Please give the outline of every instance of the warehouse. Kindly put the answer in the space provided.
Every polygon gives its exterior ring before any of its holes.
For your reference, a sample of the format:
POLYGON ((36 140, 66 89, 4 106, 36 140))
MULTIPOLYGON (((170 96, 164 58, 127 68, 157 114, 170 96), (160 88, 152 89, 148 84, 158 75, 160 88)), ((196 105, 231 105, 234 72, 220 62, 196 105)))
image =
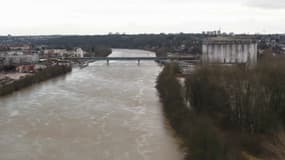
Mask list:
POLYGON ((217 37, 213 38, 209 38, 203 41, 202 48, 202 62, 205 64, 210 63, 214 63, 221 64, 219 63, 230 64, 249 64, 253 65, 257 63, 257 43, 255 40, 242 38, 228 37, 217 37))

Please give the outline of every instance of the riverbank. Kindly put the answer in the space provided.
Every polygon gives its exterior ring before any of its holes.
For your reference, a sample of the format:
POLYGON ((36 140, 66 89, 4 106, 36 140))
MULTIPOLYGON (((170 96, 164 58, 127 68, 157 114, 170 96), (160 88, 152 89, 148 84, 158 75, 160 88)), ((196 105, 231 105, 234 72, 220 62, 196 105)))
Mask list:
POLYGON ((72 70, 71 66, 50 66, 50 67, 32 74, 21 74, 19 77, 19 74, 14 74, 12 75, 17 75, 15 79, 11 77, 7 76, 1 79, 0 82, 0 96, 3 96, 32 85, 58 76, 63 75, 67 73, 72 71, 72 70))
POLYGON ((275 59, 263 64, 259 64, 255 69, 247 70, 237 67, 206 66, 196 69, 194 73, 185 78, 185 83, 183 86, 176 76, 180 73, 179 67, 174 64, 166 65, 164 69, 160 74, 157 80, 157 87, 165 116, 174 130, 176 135, 181 139, 182 146, 186 154, 185 160, 199 159, 208 160, 237 160, 266 159, 283 160, 285 151, 284 128, 285 123, 284 118, 284 98, 285 93, 284 84, 285 73, 283 69, 284 65, 282 60, 275 59))

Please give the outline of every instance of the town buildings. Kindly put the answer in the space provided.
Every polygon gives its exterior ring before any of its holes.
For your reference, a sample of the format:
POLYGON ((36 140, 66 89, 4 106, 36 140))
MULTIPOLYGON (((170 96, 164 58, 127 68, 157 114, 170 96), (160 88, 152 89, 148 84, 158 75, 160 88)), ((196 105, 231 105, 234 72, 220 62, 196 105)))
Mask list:
POLYGON ((47 66, 42 64, 32 64, 28 65, 21 65, 17 67, 16 66, 16 71, 20 73, 33 73, 38 71, 43 70, 47 68, 47 66))
POLYGON ((32 49, 31 45, 27 44, 19 44, 17 45, 13 45, 9 46, 9 49, 12 50, 31 50, 32 49))
POLYGON ((30 54, 32 55, 9 55, 5 56, 4 65, 16 65, 27 64, 31 64, 38 63, 39 61, 39 55, 35 54, 30 54))
POLYGON ((80 58, 84 57, 84 56, 86 52, 84 51, 80 48, 75 48, 71 50, 63 49, 47 49, 43 50, 43 58, 54 58, 71 57, 76 57, 80 58))
POLYGON ((230 36, 228 37, 219 37, 209 38, 203 41, 202 48, 202 63, 216 63, 221 64, 225 63, 230 64, 248 64, 253 65, 257 63, 257 42, 254 40, 246 38, 238 38, 230 36))
POLYGON ((63 57, 66 53, 67 55, 67 50, 65 49, 47 49, 43 50, 43 57, 46 58, 50 58, 63 57))

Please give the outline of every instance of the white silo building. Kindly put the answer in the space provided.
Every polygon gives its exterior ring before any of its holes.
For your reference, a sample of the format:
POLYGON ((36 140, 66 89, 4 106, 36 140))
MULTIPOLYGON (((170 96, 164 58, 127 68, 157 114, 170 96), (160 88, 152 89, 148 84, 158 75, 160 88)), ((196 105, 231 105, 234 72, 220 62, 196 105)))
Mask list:
POLYGON ((242 38, 228 37, 217 37, 213 38, 210 38, 203 41, 202 48, 202 63, 207 63, 226 64, 248 64, 253 65, 257 63, 257 43, 255 40, 242 38))

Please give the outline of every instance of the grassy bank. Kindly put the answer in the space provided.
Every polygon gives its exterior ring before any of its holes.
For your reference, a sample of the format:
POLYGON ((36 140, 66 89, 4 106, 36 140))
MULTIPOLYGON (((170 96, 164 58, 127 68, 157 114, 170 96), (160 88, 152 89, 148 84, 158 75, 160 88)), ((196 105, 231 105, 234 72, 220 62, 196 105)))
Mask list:
POLYGON ((157 86, 164 113, 170 124, 175 131, 177 136, 182 139, 182 144, 186 154, 185 159, 198 160, 238 160, 249 159, 255 157, 262 159, 285 159, 280 152, 285 150, 283 143, 279 136, 283 131, 285 123, 285 66, 280 58, 272 58, 264 62, 260 63, 256 68, 249 70, 243 67, 233 66, 224 67, 218 66, 204 66, 198 69, 190 76, 186 78, 185 85, 182 85, 176 77, 179 72, 178 68, 175 64, 167 65, 160 74, 157 80, 157 86))
POLYGON ((71 71, 72 69, 71 67, 67 66, 51 66, 53 67, 48 67, 47 69, 40 71, 32 75, 30 75, 15 81, 9 84, 2 86, 0 86, 0 96, 3 96, 9 94, 13 92, 40 82, 56 77, 67 73, 71 71))

